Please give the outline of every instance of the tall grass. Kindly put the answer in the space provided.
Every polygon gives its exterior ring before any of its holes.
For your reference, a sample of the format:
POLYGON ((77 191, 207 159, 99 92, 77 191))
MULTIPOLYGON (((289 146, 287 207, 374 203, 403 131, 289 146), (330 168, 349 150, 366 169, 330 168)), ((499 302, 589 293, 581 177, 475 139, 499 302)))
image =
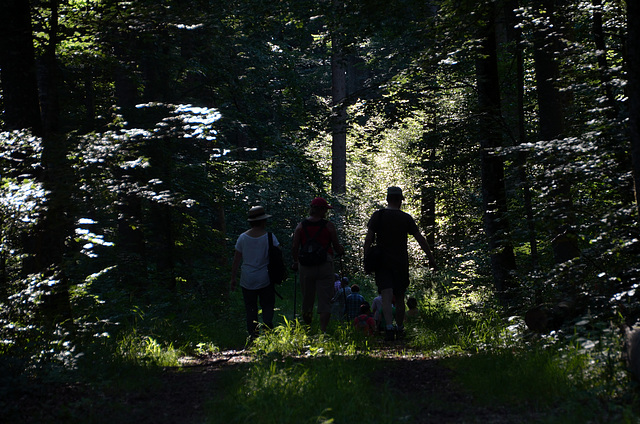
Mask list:
POLYGON ((303 355, 307 356, 330 355, 352 355, 369 352, 375 343, 374 339, 365 336, 354 328, 350 322, 334 322, 330 327, 330 333, 314 333, 312 329, 296 320, 292 322, 284 317, 284 323, 270 331, 266 331, 264 335, 255 340, 249 350, 258 356, 266 354, 293 356, 303 355))
POLYGON ((125 335, 118 344, 117 352, 122 359, 136 365, 161 367, 178 365, 178 359, 184 354, 176 349, 170 344, 163 346, 158 341, 151 337, 147 336, 139 336, 135 331, 125 335))

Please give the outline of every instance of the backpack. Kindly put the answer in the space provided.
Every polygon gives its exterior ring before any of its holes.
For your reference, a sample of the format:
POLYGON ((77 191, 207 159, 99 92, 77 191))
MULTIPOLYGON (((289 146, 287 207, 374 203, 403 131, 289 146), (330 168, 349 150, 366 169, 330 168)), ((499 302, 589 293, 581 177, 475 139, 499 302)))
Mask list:
POLYGON ((282 250, 278 246, 274 246, 273 241, 273 235, 269 231, 268 236, 269 247, 268 252, 269 261, 268 266, 268 271, 269 277, 271 284, 280 285, 287 277, 287 270, 283 259, 282 250))
POLYGON ((376 234, 375 240, 376 244, 371 245, 368 250, 364 258, 364 268, 365 274, 369 274, 373 273, 380 268, 383 263, 384 259, 384 252, 381 246, 377 244, 378 240, 378 231, 385 209, 381 209, 379 212, 379 218, 377 224, 377 228, 374 229, 376 234))
POLYGON ((327 221, 324 220, 320 221, 320 225, 318 230, 313 237, 310 236, 307 229, 309 222, 305 220, 302 223, 302 228, 306 236, 306 240, 300 248, 298 258, 299 264, 306 266, 319 265, 325 263, 327 260, 327 247, 315 240, 315 238, 323 229, 326 225, 327 221))

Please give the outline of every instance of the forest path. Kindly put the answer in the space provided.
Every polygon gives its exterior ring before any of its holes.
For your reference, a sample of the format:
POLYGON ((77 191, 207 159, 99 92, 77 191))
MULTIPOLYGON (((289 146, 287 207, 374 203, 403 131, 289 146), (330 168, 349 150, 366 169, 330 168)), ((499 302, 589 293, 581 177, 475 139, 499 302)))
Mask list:
MULTIPOLYGON (((405 356, 391 349, 383 349, 377 353, 386 364, 371 375, 371 380, 375 387, 387 385, 400 395, 409 397, 420 403, 419 413, 414 416, 398 414, 398 422, 424 424, 429 423, 448 424, 473 423, 492 424, 521 423, 536 419, 531 411, 515 410, 497 406, 488 407, 476 405, 471 395, 457 384, 454 379, 454 372, 441 364, 440 360, 418 355, 405 356)), ((229 371, 236 366, 250 362, 253 359, 242 351, 228 351, 205 358, 189 361, 185 366, 166 369, 162 375, 162 382, 156 393, 150 393, 146 396, 139 396, 128 400, 136 416, 131 422, 138 424, 156 423, 167 424, 203 423, 205 414, 204 404, 213 396, 224 395, 225 388, 219 377, 222 372, 229 371)), ((354 424, 358 420, 354 417, 354 424)))
MULTIPOLYGON (((52 423, 185 424, 202 424, 216 421, 206 404, 220 396, 224 396, 231 378, 240 378, 254 357, 241 350, 231 350, 200 358, 184 358, 181 366, 164 368, 149 381, 148 376, 130 388, 119 384, 98 388, 79 383, 63 385, 43 384, 34 391, 25 392, 13 406, 14 415, 6 422, 0 414, 0 422, 52 423)), ((412 415, 397 411, 397 422, 417 424, 465 424, 469 423, 500 424, 535 422, 536 414, 533 410, 477 405, 470 393, 456 382, 454 371, 444 366, 440 360, 417 354, 406 355, 406 351, 387 346, 370 353, 382 361, 384 365, 372 372, 370 391, 387 386, 401 396, 417 403, 417 412, 412 415)), ((354 387, 354 395, 363 389, 354 387)), ((358 424, 357 416, 351 422, 358 424)))

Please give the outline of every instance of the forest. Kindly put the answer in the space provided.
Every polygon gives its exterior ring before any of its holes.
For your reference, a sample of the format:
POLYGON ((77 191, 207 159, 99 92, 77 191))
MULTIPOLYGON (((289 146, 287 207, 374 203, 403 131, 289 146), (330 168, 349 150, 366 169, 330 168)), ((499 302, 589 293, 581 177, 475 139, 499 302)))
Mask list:
POLYGON ((225 0, 2 0, 0 8, 0 405, 8 422, 343 422, 361 413, 361 422, 640 422, 640 353, 629 336, 640 317, 640 36, 640 3, 634 0, 225 0), (391 345, 354 335, 348 323, 332 321, 328 333, 301 325, 298 275, 291 270, 277 300, 276 327, 251 343, 246 338, 242 297, 228 289, 235 241, 247 228, 247 210, 259 204, 272 216, 267 224, 281 242, 287 264, 292 264, 291 242, 295 226, 307 215, 312 198, 325 197, 334 207, 329 216, 346 250, 335 270, 359 285, 368 301, 377 295, 374 279, 363 271, 363 245, 370 214, 384 206, 388 186, 401 186, 406 196, 403 209, 412 215, 433 249, 439 268, 430 270, 417 242, 410 238, 410 295, 419 301, 420 319, 410 327, 406 343, 391 345), (184 375, 188 365, 201 368, 242 356, 247 361, 221 373, 222 399, 203 401, 197 417, 173 415, 165 419, 135 410, 122 398, 184 375), (358 383, 369 385, 405 357, 438 359, 434 369, 420 361, 424 376, 415 395, 398 394, 392 384, 382 385, 373 398, 340 405, 358 383), (435 370, 473 394, 474 408, 489 404, 495 421, 457 404, 453 395, 427 405, 436 420, 427 419, 425 381, 437 380, 435 370), (290 405, 308 397, 317 399, 305 408, 290 405), (337 397, 315 397, 319 388, 337 397), (336 375, 354 384, 336 384, 336 375))

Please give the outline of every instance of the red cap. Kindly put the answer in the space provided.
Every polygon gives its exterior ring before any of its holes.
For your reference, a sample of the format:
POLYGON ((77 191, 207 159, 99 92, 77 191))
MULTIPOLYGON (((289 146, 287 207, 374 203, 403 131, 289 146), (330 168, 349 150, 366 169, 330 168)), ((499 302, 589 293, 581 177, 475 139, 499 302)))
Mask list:
POLYGON ((316 197, 316 198, 312 200, 311 205, 313 207, 324 207, 328 209, 333 209, 333 207, 328 204, 327 200, 321 197, 316 197))

